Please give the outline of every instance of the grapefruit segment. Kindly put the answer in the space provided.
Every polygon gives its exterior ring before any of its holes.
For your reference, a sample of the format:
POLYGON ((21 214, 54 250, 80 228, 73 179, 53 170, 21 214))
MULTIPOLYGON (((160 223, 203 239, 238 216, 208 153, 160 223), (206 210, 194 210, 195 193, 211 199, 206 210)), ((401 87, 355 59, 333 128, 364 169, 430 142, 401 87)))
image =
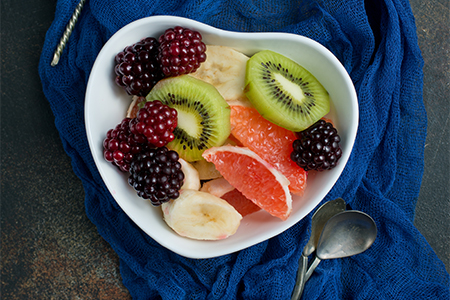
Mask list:
POLYGON ((255 204, 241 193, 238 189, 234 189, 220 197, 225 200, 235 208, 242 216, 243 217, 250 214, 255 212, 261 210, 261 208, 255 204))
POLYGON ((253 151, 284 175, 290 182, 289 188, 292 193, 298 195, 303 195, 306 184, 307 172, 289 158, 293 150, 292 144, 296 138, 295 133, 270 122, 260 115, 258 111, 254 108, 235 105, 231 107, 230 119, 232 135, 246 147, 253 151))
POLYGON ((227 145, 208 149, 203 153, 203 157, 208 161, 212 162, 225 179, 246 197, 252 201, 258 206, 268 212, 272 215, 286 221, 292 210, 292 197, 288 188, 289 182, 284 175, 279 172, 255 153, 247 148, 227 145))
POLYGON ((260 210, 261 208, 252 202, 251 200, 246 197, 226 180, 224 177, 219 177, 221 178, 214 179, 204 183, 201 189, 201 191, 207 192, 213 195, 221 198, 225 200, 235 208, 243 217, 247 215, 260 210))

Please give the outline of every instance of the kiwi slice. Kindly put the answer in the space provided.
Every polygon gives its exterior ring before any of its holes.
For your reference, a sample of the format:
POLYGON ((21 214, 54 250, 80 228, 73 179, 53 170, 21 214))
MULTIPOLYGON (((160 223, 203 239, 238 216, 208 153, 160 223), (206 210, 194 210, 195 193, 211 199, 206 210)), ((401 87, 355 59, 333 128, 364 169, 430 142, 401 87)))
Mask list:
MULTIPOLYGON (((210 147, 222 145, 230 134, 230 107, 214 86, 201 80, 188 75, 182 75, 180 76, 167 78, 162 80, 157 83, 146 97, 146 101, 151 101, 158 100, 172 108, 176 109, 178 113, 178 124, 174 131, 175 139, 168 144, 167 147, 178 152, 179 156, 189 162, 201 160, 203 152, 210 147)), ((141 106, 146 105, 142 102, 141 106)))
POLYGON ((263 50, 253 55, 247 63, 246 71, 245 86, 244 92, 250 101, 262 116, 271 122, 286 129, 297 132, 304 130, 328 113, 330 109, 330 103, 329 94, 317 79, 307 70, 292 60, 278 53, 268 50, 263 50))

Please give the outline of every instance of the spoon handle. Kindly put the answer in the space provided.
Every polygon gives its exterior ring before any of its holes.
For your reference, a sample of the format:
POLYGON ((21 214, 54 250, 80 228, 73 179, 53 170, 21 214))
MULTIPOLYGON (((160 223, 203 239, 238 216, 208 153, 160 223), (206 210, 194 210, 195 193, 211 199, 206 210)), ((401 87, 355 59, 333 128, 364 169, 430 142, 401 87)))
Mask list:
POLYGON ((72 15, 70 20, 66 27, 62 37, 61 38, 59 43, 54 53, 53 59, 51 63, 52 68, 53 67, 55 66, 59 63, 60 57, 66 45, 73 30, 78 19, 84 4, 86 0, 80 0, 75 10, 72 15))
POLYGON ((296 300, 300 299, 302 293, 304 288, 305 282, 306 284, 305 275, 307 270, 308 262, 308 257, 306 256, 302 253, 302 255, 300 259, 299 260, 299 266, 297 274, 296 284, 293 291, 291 298, 291 300, 296 300))
POLYGON ((310 278, 315 269, 321 261, 321 259, 316 256, 315 256, 313 261, 311 265, 308 269, 305 276, 305 283, 310 278))

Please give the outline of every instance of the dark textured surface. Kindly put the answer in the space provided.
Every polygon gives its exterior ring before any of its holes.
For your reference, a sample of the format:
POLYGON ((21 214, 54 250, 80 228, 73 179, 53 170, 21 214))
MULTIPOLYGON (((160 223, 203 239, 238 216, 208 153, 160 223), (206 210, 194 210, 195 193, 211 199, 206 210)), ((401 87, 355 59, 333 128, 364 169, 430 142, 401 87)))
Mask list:
POLYGON ((425 150, 425 170, 418 202, 416 208, 415 225, 424 236, 446 266, 447 271, 450 271, 450 144, 449 140, 450 134, 450 29, 450 0, 430 1, 412 0, 410 1, 416 20, 417 32, 420 46, 424 60, 424 101, 427 112, 428 121, 427 136, 425 150))
MULTIPOLYGON (((69 157, 65 153, 53 122, 54 118, 42 91, 37 69, 40 53, 47 29, 52 22, 56 1, 1 0, 1 176, 1 298, 7 299, 130 299, 129 294, 121 282, 117 255, 101 237, 84 213, 84 193, 80 180, 73 174, 69 157)), ((428 134, 425 151, 425 172, 421 191, 417 205, 415 224, 450 271, 450 159, 449 138, 450 50, 450 10, 449 1, 428 1, 410 0, 416 19, 417 31, 425 62, 424 99, 428 115, 428 134)))
POLYGON ((1 246, 2 265, 1 276, 1 299, 125 299, 130 298, 127 290, 121 282, 118 257, 107 243, 103 240, 85 214, 83 189, 80 181, 72 171, 70 159, 64 151, 57 131, 54 125, 54 118, 49 105, 43 94, 38 73, 38 62, 46 32, 53 19, 56 0, 39 1, 1 0, 1 49, 2 53, 1 94, 1 246))

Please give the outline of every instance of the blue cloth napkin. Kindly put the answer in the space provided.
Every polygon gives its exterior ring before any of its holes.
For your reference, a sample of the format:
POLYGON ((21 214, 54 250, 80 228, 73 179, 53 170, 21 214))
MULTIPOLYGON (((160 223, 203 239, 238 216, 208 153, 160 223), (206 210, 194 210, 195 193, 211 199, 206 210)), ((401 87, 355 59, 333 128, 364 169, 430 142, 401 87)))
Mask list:
POLYGON ((321 43, 335 54, 345 67, 356 86, 360 108, 360 124, 353 151, 344 172, 324 201, 343 196, 350 208, 366 212, 374 218, 379 230, 377 239, 369 250, 353 257, 323 261, 306 285, 302 299, 450 299, 449 275, 425 239, 413 225, 414 212, 423 173, 427 119, 422 98, 423 62, 417 41, 414 19, 408 0, 357 1, 353 0, 301 1, 272 0, 262 1, 236 0, 88 0, 57 67, 50 66, 54 50, 78 1, 58 0, 55 18, 47 33, 39 67, 44 92, 54 113, 56 126, 67 154, 71 157, 74 171, 81 179, 85 190, 86 213, 119 256, 123 281, 134 299, 289 299, 294 286, 301 251, 309 238, 311 215, 280 235, 242 251, 217 258, 198 260, 182 257, 162 247, 140 230, 120 208, 107 190, 93 161, 86 137, 84 121, 84 97, 89 74, 97 55, 108 38, 125 25, 140 18, 155 15, 173 15, 191 18, 222 29, 237 31, 283 31, 307 36, 321 43))

